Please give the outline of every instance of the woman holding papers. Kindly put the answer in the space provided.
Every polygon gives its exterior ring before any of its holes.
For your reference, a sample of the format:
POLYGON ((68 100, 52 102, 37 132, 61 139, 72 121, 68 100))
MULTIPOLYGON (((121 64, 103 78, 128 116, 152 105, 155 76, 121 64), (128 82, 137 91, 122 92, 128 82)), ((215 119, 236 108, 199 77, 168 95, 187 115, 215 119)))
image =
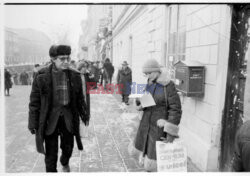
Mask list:
POLYGON ((156 141, 164 140, 166 142, 172 142, 178 135, 178 124, 180 123, 182 111, 181 108, 181 104, 179 96, 176 90, 175 85, 170 79, 167 73, 161 71, 159 63, 156 60, 152 59, 145 62, 142 69, 144 74, 148 77, 148 82, 146 88, 145 94, 137 101, 138 109, 144 112, 138 129, 135 141, 135 148, 141 152, 144 159, 144 168, 148 171, 156 171, 157 167, 156 162, 156 141))

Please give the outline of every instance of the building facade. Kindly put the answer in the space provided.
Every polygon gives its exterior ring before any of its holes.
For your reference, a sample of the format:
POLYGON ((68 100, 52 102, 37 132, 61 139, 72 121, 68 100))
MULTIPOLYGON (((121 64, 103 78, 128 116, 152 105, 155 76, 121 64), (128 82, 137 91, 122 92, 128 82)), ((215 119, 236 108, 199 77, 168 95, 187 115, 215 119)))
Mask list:
POLYGON ((113 28, 113 63, 117 69, 125 59, 133 70, 133 80, 136 84, 147 83, 141 71, 141 67, 145 60, 152 58, 157 60, 168 69, 174 81, 175 79, 175 69, 174 64, 178 61, 197 61, 205 66, 204 97, 188 97, 182 94, 181 97, 183 112, 180 128, 180 135, 188 150, 188 155, 195 164, 203 171, 209 171, 228 170, 230 167, 230 161, 232 157, 234 137, 236 130, 240 126, 243 116, 242 104, 244 95, 244 69, 246 69, 246 65, 249 36, 247 32, 249 28, 250 14, 247 5, 206 4, 198 5, 181 5, 113 5, 113 20, 112 24, 113 28), (237 30, 241 29, 240 34, 232 33, 234 27, 237 30), (237 59, 242 61, 234 63, 237 59), (239 77, 241 71, 243 78, 239 77), (235 78, 239 78, 237 80, 231 81, 235 78), (237 64, 237 68, 232 66, 237 64))
POLYGON ((17 59, 16 61, 18 54, 18 47, 17 43, 18 41, 18 37, 17 33, 14 32, 7 28, 5 30, 5 59, 6 57, 5 62, 8 66, 8 64, 17 62, 17 59))
POLYGON ((50 46, 51 46, 51 42, 49 38, 42 32, 31 29, 23 29, 5 28, 5 65, 12 65, 29 64, 33 64, 45 62, 49 61, 48 51, 50 46))
POLYGON ((80 59, 85 59, 93 61, 99 61, 103 60, 107 57, 113 58, 112 57, 111 47, 109 41, 112 34, 111 30, 112 14, 112 6, 110 5, 90 5, 92 6, 88 6, 88 16, 87 20, 82 21, 82 35, 80 36, 79 43, 79 47, 80 51, 79 53, 80 59))

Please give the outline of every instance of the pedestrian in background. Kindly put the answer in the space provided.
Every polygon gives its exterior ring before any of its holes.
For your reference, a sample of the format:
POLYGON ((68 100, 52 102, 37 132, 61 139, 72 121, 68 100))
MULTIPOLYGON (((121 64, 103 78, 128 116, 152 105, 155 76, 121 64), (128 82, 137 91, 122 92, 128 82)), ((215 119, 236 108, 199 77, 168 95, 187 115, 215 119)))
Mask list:
POLYGON ((93 88, 97 88, 98 76, 98 71, 99 71, 95 63, 94 62, 90 62, 90 64, 88 66, 88 70, 91 75, 94 75, 94 78, 93 79, 95 83, 95 87, 93 88))
POLYGON ((29 80, 29 76, 27 72, 24 70, 23 71, 20 75, 20 79, 21 85, 28 85, 29 80))
POLYGON ((142 153, 143 158, 143 162, 145 170, 150 171, 157 171, 156 156, 156 141, 164 140, 166 142, 173 142, 176 137, 178 137, 178 124, 180 123, 182 111, 181 108, 181 104, 179 96, 176 90, 175 85, 170 79, 167 73, 162 72, 159 64, 155 59, 150 59, 144 63, 142 70, 145 75, 148 79, 146 87, 146 92, 149 92, 152 96, 154 100, 156 105, 154 106, 142 108, 140 101, 136 103, 138 105, 137 109, 144 112, 139 126, 135 140, 135 151, 142 153))
POLYGON ((52 45, 49 51, 52 63, 38 71, 38 73, 33 82, 30 96, 29 111, 29 120, 28 127, 32 134, 36 134, 36 146, 39 153, 45 154, 45 158, 46 172, 57 172, 58 146, 58 138, 60 135, 60 147, 62 151, 62 155, 60 157, 60 162, 63 167, 63 172, 70 172, 69 161, 71 157, 74 145, 74 137, 76 138, 76 142, 79 150, 83 150, 83 148, 79 132, 80 118, 87 126, 89 123, 89 117, 86 103, 84 99, 80 72, 70 68, 69 65, 71 51, 71 47, 66 45, 52 45))
MULTIPOLYGON (((85 99, 84 99, 87 106, 87 113, 90 118, 90 99, 89 90, 87 89, 91 89, 89 85, 88 87, 88 84, 96 84, 94 75, 89 72, 88 70, 88 66, 89 64, 85 61, 81 61, 83 62, 79 63, 78 70, 80 71, 81 75, 82 84, 83 88, 83 94, 85 99)), ((81 125, 80 128, 81 128, 80 130, 81 132, 81 129, 85 129, 82 133, 86 133, 85 134, 81 134, 81 136, 88 137, 88 133, 87 131, 85 127, 81 125)), ((94 85, 93 88, 95 87, 94 85)))
POLYGON ((91 84, 95 83, 95 79, 93 74, 91 74, 88 70, 88 64, 89 66, 88 62, 84 61, 83 60, 80 64, 79 62, 78 70, 80 71, 81 75, 82 84, 83 88, 83 94, 85 98, 85 102, 87 106, 88 114, 89 116, 90 114, 90 95, 88 93, 88 89, 87 91, 88 85, 87 87, 88 83, 93 83, 91 84))
POLYGON ((10 96, 9 91, 11 87, 12 89, 12 84, 13 84, 11 80, 11 75, 9 71, 5 68, 4 70, 5 72, 4 71, 5 83, 5 94, 6 96, 10 96))
POLYGON ((70 65, 71 67, 76 69, 77 67, 75 60, 71 60, 70 63, 70 65))
POLYGON ((35 64, 34 67, 32 77, 34 81, 34 78, 36 75, 40 66, 39 64, 35 64))
POLYGON ((122 102, 123 102, 127 105, 129 105, 129 96, 131 92, 132 76, 132 71, 128 66, 127 60, 122 63, 122 67, 123 68, 119 69, 117 77, 117 85, 118 83, 121 87, 120 88, 121 93, 120 91, 122 98, 122 102))
POLYGON ((18 73, 15 71, 13 75, 14 84, 17 85, 18 85, 18 73))
POLYGON ((101 76, 102 72, 101 71, 101 65, 100 61, 96 61, 96 63, 98 71, 98 83, 102 82, 101 81, 101 76))
POLYGON ((93 69, 94 73, 93 71, 94 77, 94 79, 93 79, 96 84, 95 88, 97 88, 97 84, 99 80, 99 70, 98 66, 96 62, 93 63, 94 71, 93 69))
POLYGON ((106 59, 103 66, 103 75, 104 83, 104 87, 106 90, 106 85, 109 84, 113 83, 112 82, 112 79, 114 71, 114 67, 110 61, 109 57, 108 59, 107 57, 106 59))

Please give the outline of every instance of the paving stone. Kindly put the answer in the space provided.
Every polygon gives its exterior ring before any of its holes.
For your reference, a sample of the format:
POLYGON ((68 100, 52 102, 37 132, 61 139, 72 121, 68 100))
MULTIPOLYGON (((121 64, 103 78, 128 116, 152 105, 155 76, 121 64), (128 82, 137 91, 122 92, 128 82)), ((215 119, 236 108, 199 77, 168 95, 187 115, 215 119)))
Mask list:
POLYGON ((105 154, 102 158, 102 161, 104 165, 113 164, 118 163, 122 163, 123 162, 121 157, 119 155, 109 156, 105 156, 105 154))
POLYGON ((137 161, 135 159, 131 158, 129 159, 125 159, 124 161, 126 166, 129 171, 131 170, 135 170, 142 169, 139 165, 137 161))
POLYGON ((31 171, 34 172, 39 173, 46 172, 45 166, 37 166, 31 171))
POLYGON ((94 172, 103 171, 102 162, 90 162, 88 163, 81 163, 80 170, 80 172, 94 172))
POLYGON ((115 164, 105 165, 104 170, 106 172, 125 172, 126 170, 126 169, 122 163, 117 163, 115 164))
POLYGON ((87 153, 89 154, 85 153, 81 155, 81 163, 86 163, 101 162, 102 160, 102 158, 99 154, 98 152, 98 154, 94 153, 87 153))
POLYGON ((145 169, 141 168, 139 169, 129 169, 129 172, 146 172, 145 169))

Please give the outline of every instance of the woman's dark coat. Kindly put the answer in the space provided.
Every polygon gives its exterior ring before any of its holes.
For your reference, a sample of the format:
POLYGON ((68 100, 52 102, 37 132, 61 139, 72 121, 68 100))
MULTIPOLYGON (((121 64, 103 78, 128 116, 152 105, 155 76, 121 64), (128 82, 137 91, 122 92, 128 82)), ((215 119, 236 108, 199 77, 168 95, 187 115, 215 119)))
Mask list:
MULTIPOLYGON (((36 137, 36 141, 37 151, 44 154, 46 152, 44 149, 44 133, 46 126, 48 116, 52 107, 52 94, 53 90, 52 85, 52 64, 46 67, 39 70, 33 82, 30 96, 29 111, 29 120, 28 127, 30 130, 37 129, 36 137)), ((70 103, 69 105, 73 114, 73 124, 74 134, 79 150, 83 150, 83 148, 79 132, 79 122, 81 117, 82 121, 86 124, 86 121, 89 121, 89 117, 87 114, 87 108, 84 99, 82 91, 82 84, 80 74, 79 72, 71 70, 66 71, 68 76, 70 84, 69 83, 70 89, 70 103)))
POLYGON ((103 66, 104 70, 104 74, 103 72, 104 75, 103 76, 104 80, 108 80, 108 79, 112 78, 114 71, 114 66, 111 64, 113 63, 107 62, 106 63, 105 62, 103 66))
POLYGON ((28 82, 29 76, 27 72, 22 72, 20 75, 20 81, 22 85, 28 85, 28 82))
POLYGON ((129 95, 131 92, 132 76, 132 71, 128 66, 125 70, 123 69, 119 69, 117 77, 117 83, 121 85, 122 85, 121 89, 120 89, 122 94, 125 95, 129 95))
POLYGON ((138 129, 137 134, 135 141, 135 148, 143 152, 143 155, 147 155, 149 159, 153 159, 156 160, 156 141, 160 141, 162 137, 166 137, 166 133, 162 130, 164 129, 157 126, 157 121, 160 119, 164 119, 173 124, 178 125, 180 122, 182 112, 181 109, 181 104, 179 96, 177 93, 174 83, 171 81, 162 73, 155 83, 151 85, 152 86, 147 85, 146 90, 150 92, 154 99, 157 106, 153 106, 145 108, 144 109, 143 115, 138 129), (166 91, 167 103, 165 97, 164 86, 166 91))
POLYGON ((9 71, 5 70, 4 74, 5 78, 5 89, 10 89, 12 86, 11 75, 9 71))

